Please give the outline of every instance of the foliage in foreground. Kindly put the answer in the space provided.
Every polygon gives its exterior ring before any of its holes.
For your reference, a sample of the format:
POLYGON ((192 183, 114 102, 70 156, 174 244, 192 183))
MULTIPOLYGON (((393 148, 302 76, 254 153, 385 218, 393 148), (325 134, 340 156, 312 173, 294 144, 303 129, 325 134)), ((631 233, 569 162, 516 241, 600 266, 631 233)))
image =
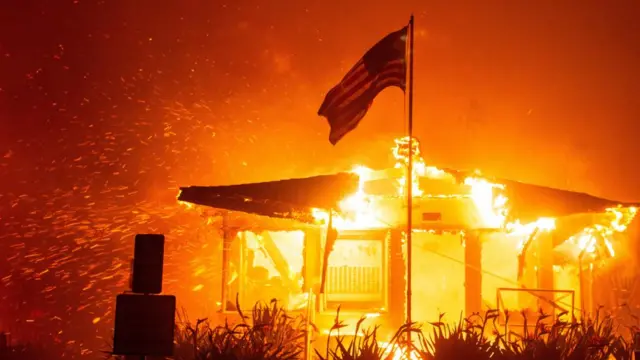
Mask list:
POLYGON ((526 314, 522 314, 525 323, 517 329, 509 329, 509 314, 505 313, 505 324, 499 327, 497 320, 500 315, 496 310, 487 312, 484 316, 475 315, 467 319, 463 319, 455 326, 446 325, 441 322, 432 324, 434 328, 430 334, 419 333, 419 344, 415 350, 421 359, 455 359, 459 358, 476 359, 550 359, 569 359, 573 360, 586 359, 592 360, 613 358, 618 360, 631 359, 631 348, 624 338, 616 333, 613 319, 607 316, 601 317, 599 311, 594 319, 583 322, 563 320, 568 314, 562 314, 552 323, 548 324, 549 316, 540 312, 534 324, 528 323, 526 314))
POLYGON ((306 322, 302 316, 294 317, 289 316, 283 308, 279 307, 275 300, 271 304, 259 303, 254 306, 252 312, 248 315, 238 310, 241 320, 239 324, 231 325, 226 321, 224 325, 212 326, 206 319, 198 320, 194 325, 187 320, 176 330, 176 342, 175 359, 182 360, 218 359, 229 360, 291 360, 303 358, 306 322))
MULTIPOLYGON (((339 332, 346 326, 339 318, 339 313, 331 330, 332 342, 315 351, 313 357, 323 360, 398 360, 406 357, 405 336, 410 332, 413 337, 412 360, 446 360, 453 359, 476 360, 527 360, 531 359, 566 360, 632 359, 631 345, 620 333, 612 318, 597 312, 591 321, 579 322, 564 313, 551 323, 551 317, 539 312, 534 322, 527 322, 525 314, 512 314, 489 311, 482 315, 477 314, 453 324, 446 324, 441 316, 439 320, 421 327, 416 324, 402 326, 388 343, 382 343, 378 337, 378 328, 361 329, 362 320, 356 324, 357 332, 362 336, 348 337, 339 332), (524 326, 515 326, 512 318, 524 318, 524 326)), ((227 323, 215 327, 206 319, 197 320, 194 324, 182 316, 177 326, 175 360, 182 360, 291 360, 304 358, 305 320, 301 317, 292 317, 274 301, 269 304, 262 303, 256 304, 250 314, 240 313, 241 321, 234 325, 227 323)), ((53 352, 35 347, 14 347, 0 356, 4 360, 55 359, 53 352)))
MULTIPOLYGON (((362 320, 355 325, 360 336, 348 337, 340 334, 340 329, 346 326, 339 318, 339 311, 330 333, 334 340, 321 350, 315 350, 314 357, 324 360, 369 360, 406 358, 405 341, 408 332, 413 335, 412 360, 446 360, 453 359, 482 360, 489 359, 504 360, 537 359, 588 360, 611 359, 624 360, 632 358, 631 345, 617 331, 613 318, 596 313, 595 317, 585 322, 568 319, 568 314, 560 314, 552 324, 548 315, 539 312, 535 323, 528 323, 525 314, 521 314, 525 324, 520 326, 509 325, 510 313, 501 314, 494 310, 482 315, 476 314, 468 318, 461 318, 457 324, 445 324, 442 315, 437 322, 427 324, 425 328, 415 324, 402 326, 388 343, 382 343, 378 337, 378 328, 361 329, 362 320), (501 315, 504 321, 501 326, 497 320, 501 315)), ((261 359, 284 360, 303 359, 306 322, 300 317, 291 317, 274 301, 270 304, 256 304, 250 316, 240 313, 243 322, 232 326, 228 324, 212 327, 206 319, 200 320, 193 324, 186 321, 177 332, 175 359, 182 360, 222 359, 227 360, 261 359)))

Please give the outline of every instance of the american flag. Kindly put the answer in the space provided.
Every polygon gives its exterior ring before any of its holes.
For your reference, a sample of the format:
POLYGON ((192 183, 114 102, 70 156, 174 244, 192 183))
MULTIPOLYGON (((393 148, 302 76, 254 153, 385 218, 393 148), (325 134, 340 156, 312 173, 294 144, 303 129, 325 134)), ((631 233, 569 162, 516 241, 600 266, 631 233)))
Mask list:
POLYGON ((404 92, 406 85, 406 50, 408 25, 401 29, 389 34, 372 47, 345 76, 341 81, 328 92, 317 114, 326 117, 330 126, 330 132, 329 141, 334 145, 357 126, 368 110, 376 96, 387 87, 393 86, 400 87, 404 92))

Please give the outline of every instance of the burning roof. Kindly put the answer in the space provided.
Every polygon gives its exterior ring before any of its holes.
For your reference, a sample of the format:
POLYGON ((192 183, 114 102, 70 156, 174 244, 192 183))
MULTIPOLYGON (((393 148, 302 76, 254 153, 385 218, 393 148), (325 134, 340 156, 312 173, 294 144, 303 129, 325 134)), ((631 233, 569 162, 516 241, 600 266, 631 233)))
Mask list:
POLYGON ((514 221, 531 222, 541 218, 557 218, 574 214, 601 213, 616 207, 634 208, 639 205, 600 198, 583 193, 568 191, 503 179, 491 179, 474 172, 467 172, 450 169, 441 169, 426 165, 420 153, 419 142, 414 139, 412 149, 408 149, 408 138, 397 139, 393 152, 397 161, 395 168, 377 171, 358 166, 354 172, 256 183, 221 186, 193 186, 181 188, 178 200, 186 203, 277 218, 292 219, 315 224, 319 213, 334 210, 342 212, 365 206, 363 199, 381 194, 372 195, 369 185, 379 180, 392 180, 392 189, 383 196, 402 197, 406 187, 406 163, 410 153, 414 157, 413 196, 419 198, 466 197, 473 199, 476 205, 493 214, 495 222, 514 221), (456 185, 469 186, 468 194, 457 194, 456 185), (441 184, 434 186, 434 179, 449 185, 443 188, 441 184))
MULTIPOLYGON (((618 201, 597 197, 589 194, 536 185, 505 179, 486 179, 502 187, 509 202, 509 214, 511 218, 527 222, 540 218, 554 218, 578 214, 591 213, 601 213, 610 208, 619 207, 638 207, 640 204, 618 201)), ((464 179, 476 176, 472 173, 449 169, 442 170, 453 175, 458 179, 464 179)))
POLYGON ((528 184, 510 180, 488 178, 476 172, 466 172, 427 166, 420 155, 418 142, 414 140, 414 149, 408 149, 408 138, 397 139, 393 152, 397 162, 394 168, 379 170, 357 167, 353 172, 257 183, 222 186, 194 186, 181 188, 178 200, 190 206, 194 204, 234 212, 244 227, 260 227, 257 222, 237 214, 246 213, 269 218, 272 223, 266 227, 288 227, 275 219, 296 220, 301 226, 326 224, 330 213, 334 213, 333 226, 340 230, 352 229, 399 228, 406 223, 406 213, 400 209, 406 208, 406 165, 409 156, 413 156, 412 191, 415 206, 421 209, 413 213, 421 217, 414 222, 414 230, 456 232, 476 229, 503 230, 515 234, 529 234, 539 231, 553 231, 556 245, 567 242, 573 243, 580 249, 595 249, 596 244, 606 247, 612 256, 614 252, 609 240, 613 234, 624 232, 636 215, 638 204, 609 200, 581 193, 528 184))
MULTIPOLYGON (((349 173, 339 173, 332 175, 327 175, 267 182, 219 186, 196 186, 182 187, 177 200, 192 204, 271 217, 277 217, 305 221, 313 221, 312 209, 330 210, 339 208, 339 202, 348 195, 357 192, 359 181, 358 175, 349 173)), ((510 216, 525 221, 545 217, 554 218, 576 214, 605 212, 609 208, 620 206, 625 207, 636 207, 640 204, 622 202, 596 197, 588 194, 563 190, 497 178, 496 183, 504 186, 510 205, 510 216)), ((470 177, 469 173, 446 169, 442 170, 462 179, 470 177)))
POLYGON ((357 174, 347 173, 338 173, 340 174, 317 176, 304 178, 245 184, 222 186, 196 186, 184 187, 180 189, 179 201, 221 209, 242 212, 264 216, 298 220, 304 222, 313 222, 311 208, 332 209, 337 208, 340 201, 348 195, 357 191, 359 184, 359 178, 357 174))

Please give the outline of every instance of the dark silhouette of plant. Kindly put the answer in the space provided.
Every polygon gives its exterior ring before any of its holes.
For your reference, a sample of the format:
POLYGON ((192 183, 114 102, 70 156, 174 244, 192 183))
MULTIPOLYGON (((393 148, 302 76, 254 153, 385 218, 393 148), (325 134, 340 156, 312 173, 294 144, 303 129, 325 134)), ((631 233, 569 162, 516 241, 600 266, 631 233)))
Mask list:
MULTIPOLYGON (((362 329, 363 317, 356 323, 355 334, 345 334, 340 331, 347 326, 340 318, 339 307, 323 354, 317 348, 314 355, 321 360, 393 360, 406 359, 410 350, 412 360, 535 360, 603 360, 607 359, 632 360, 631 344, 618 332, 613 317, 602 315, 600 308, 592 319, 583 315, 584 321, 579 321, 566 312, 558 314, 555 319, 539 310, 535 322, 530 321, 525 312, 519 313, 523 318, 522 325, 514 324, 512 313, 490 310, 483 314, 474 314, 467 318, 461 317, 456 324, 445 324, 443 313, 436 322, 426 324, 430 329, 426 330, 414 323, 401 326, 387 343, 378 337, 379 327, 375 326, 371 329, 362 329), (406 348, 406 336, 410 333, 415 334, 415 342, 410 349, 406 348), (502 315, 505 321, 502 326, 497 322, 502 315)), ((248 315, 238 309, 240 321, 232 326, 226 320, 223 325, 212 326, 207 318, 191 323, 182 312, 177 320, 175 360, 295 360, 304 358, 305 335, 308 328, 316 329, 301 316, 292 317, 273 300, 269 303, 257 303, 248 315)))
POLYGON ((277 300, 272 300, 270 304, 262 303, 256 303, 249 317, 237 306, 241 322, 232 326, 225 319, 225 324, 213 327, 207 319, 198 320, 194 326, 187 321, 177 332, 175 359, 194 360, 214 359, 233 360, 263 360, 291 360, 301 358, 304 351, 304 339, 306 328, 306 321, 301 317, 294 318, 288 315, 284 309, 278 306, 277 300))
POLYGON ((614 323, 612 317, 601 317, 599 310, 593 319, 588 319, 579 323, 574 317, 569 321, 563 319, 569 314, 566 312, 560 313, 552 324, 547 324, 550 316, 540 311, 536 321, 533 326, 528 323, 526 314, 522 313, 524 324, 521 332, 502 333, 498 337, 502 351, 496 359, 549 359, 576 360, 583 359, 592 360, 613 358, 623 360, 631 358, 631 350, 628 343, 621 336, 615 335, 614 323))
POLYGON ((419 337, 419 350, 417 350, 420 358, 429 360, 450 359, 476 359, 480 360, 491 359, 500 351, 496 344, 489 341, 485 335, 488 323, 498 316, 498 311, 492 310, 483 317, 477 313, 466 319, 461 316, 457 325, 450 325, 443 322, 444 314, 441 314, 437 322, 430 323, 433 327, 432 333, 428 336, 423 333, 419 337))
POLYGON ((363 317, 356 323, 354 335, 349 342, 346 337, 339 334, 340 329, 346 326, 339 318, 340 307, 338 308, 336 317, 333 325, 329 332, 329 339, 331 339, 334 331, 339 333, 335 337, 336 345, 330 349, 330 341, 327 341, 326 350, 324 356, 316 350, 316 355, 322 360, 367 360, 392 359, 396 353, 396 349, 401 348, 400 343, 403 335, 410 331, 416 331, 412 326, 404 325, 394 334, 389 342, 383 345, 376 335, 380 326, 376 326, 372 329, 362 329, 362 323, 367 318, 363 317))

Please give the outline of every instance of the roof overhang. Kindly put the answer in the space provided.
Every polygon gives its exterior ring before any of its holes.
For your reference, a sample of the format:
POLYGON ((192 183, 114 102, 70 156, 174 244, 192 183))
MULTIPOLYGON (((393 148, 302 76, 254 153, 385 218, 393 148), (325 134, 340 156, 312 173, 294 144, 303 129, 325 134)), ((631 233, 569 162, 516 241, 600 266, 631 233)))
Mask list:
MULTIPOLYGON (((193 186, 181 188, 178 200, 202 206, 275 218, 289 219, 307 223, 314 223, 311 209, 338 209, 338 203, 347 196, 356 192, 359 185, 359 178, 357 174, 349 173, 338 173, 338 174, 246 184, 219 186, 193 186)), ((504 185, 509 199, 509 213, 511 218, 525 222, 534 221, 543 217, 558 218, 577 214, 604 213, 609 208, 620 206, 624 207, 639 206, 640 204, 605 199, 582 193, 529 184, 503 179, 486 179, 491 182, 504 185)), ((444 169, 448 173, 461 180, 469 176, 478 176, 473 173, 444 169)))
POLYGON ((338 203, 347 196, 358 191, 359 179, 358 175, 350 173, 339 173, 332 175, 325 175, 303 178, 235 185, 219 186, 193 186, 180 188, 178 200, 194 204, 232 211, 236 211, 270 217, 297 220, 303 222, 313 222, 311 211, 312 208, 328 210, 338 208, 338 203))
MULTIPOLYGON (((621 206, 626 207, 638 207, 640 203, 632 203, 601 198, 589 194, 525 183, 508 179, 494 178, 486 178, 487 180, 496 184, 504 185, 509 201, 510 211, 513 217, 523 221, 528 220, 532 221, 542 217, 559 217, 578 214, 604 212, 609 208, 621 206)), ((476 173, 449 169, 441 169, 454 176, 458 181, 462 181, 467 177, 474 176, 479 177, 476 173)))

